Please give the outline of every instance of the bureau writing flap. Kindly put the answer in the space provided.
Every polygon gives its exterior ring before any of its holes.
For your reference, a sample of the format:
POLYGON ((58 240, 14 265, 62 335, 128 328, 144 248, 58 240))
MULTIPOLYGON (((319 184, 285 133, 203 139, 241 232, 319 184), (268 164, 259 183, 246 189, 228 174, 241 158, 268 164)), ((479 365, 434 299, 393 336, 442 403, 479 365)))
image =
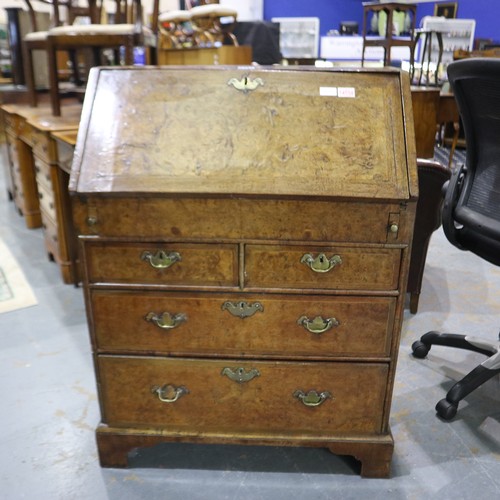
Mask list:
POLYGON ((407 199, 412 196, 416 179, 413 128, 407 81, 395 70, 307 70, 242 67, 157 67, 153 68, 95 68, 88 86, 72 170, 70 189, 81 193, 104 192, 125 192, 182 194, 310 196, 392 199, 407 199))

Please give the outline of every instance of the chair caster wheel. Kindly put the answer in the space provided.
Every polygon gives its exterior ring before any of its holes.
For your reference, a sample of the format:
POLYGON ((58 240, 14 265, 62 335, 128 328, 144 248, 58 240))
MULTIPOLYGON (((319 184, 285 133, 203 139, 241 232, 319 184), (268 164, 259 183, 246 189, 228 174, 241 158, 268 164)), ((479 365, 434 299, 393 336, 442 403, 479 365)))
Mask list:
POLYGON ((422 358, 422 359, 426 357, 430 349, 430 346, 418 340, 413 343, 411 347, 413 352, 413 356, 417 358, 422 358))
POLYGON ((456 414, 458 409, 458 405, 451 403, 446 399, 441 399, 437 404, 435 408, 439 416, 445 420, 451 420, 456 414))

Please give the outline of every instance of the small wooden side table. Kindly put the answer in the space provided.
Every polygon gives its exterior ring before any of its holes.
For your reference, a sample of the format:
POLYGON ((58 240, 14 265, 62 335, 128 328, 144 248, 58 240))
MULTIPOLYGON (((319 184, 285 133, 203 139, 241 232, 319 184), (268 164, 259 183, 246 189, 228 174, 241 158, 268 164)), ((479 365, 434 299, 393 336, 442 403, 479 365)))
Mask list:
POLYGON ((390 66, 390 51, 393 46, 407 46, 410 50, 410 65, 413 66, 414 38, 414 34, 416 23, 416 10, 417 6, 414 4, 405 4, 397 2, 388 2, 384 3, 374 2, 363 2, 363 34, 362 67, 364 64, 365 48, 369 46, 380 46, 384 48, 384 66, 390 66), (380 13, 384 11, 387 15, 385 37, 367 38, 368 30, 368 18, 370 13, 380 13), (410 37, 394 37, 392 28, 393 24, 393 15, 396 10, 411 14, 410 37))

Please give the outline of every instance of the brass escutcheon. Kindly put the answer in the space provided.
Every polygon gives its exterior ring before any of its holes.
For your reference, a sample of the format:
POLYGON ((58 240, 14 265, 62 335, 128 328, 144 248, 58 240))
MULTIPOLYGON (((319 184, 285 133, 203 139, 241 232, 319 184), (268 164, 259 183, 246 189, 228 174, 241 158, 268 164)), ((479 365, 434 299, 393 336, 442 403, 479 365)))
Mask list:
POLYGON ((140 257, 143 261, 147 262, 154 268, 159 269, 163 269, 168 268, 177 262, 182 261, 181 255, 177 252, 167 252, 163 250, 158 250, 154 255, 152 252, 146 251, 143 252, 140 257))
POLYGON ((144 318, 146 321, 154 323, 158 327, 166 330, 173 329, 177 327, 182 323, 187 321, 187 316, 183 313, 178 313, 174 315, 166 311, 160 314, 157 314, 153 312, 149 312, 144 318))
POLYGON ((234 302, 226 301, 221 307, 222 310, 227 310, 231 314, 238 317, 243 318, 249 317, 253 315, 258 311, 263 312, 264 309, 261 303, 258 302, 250 303, 243 301, 238 302, 234 302))
POLYGON ((293 393, 293 397, 297 398, 300 401, 306 406, 311 407, 316 407, 322 404, 325 400, 330 398, 333 399, 331 394, 327 390, 320 393, 314 390, 310 390, 307 394, 301 390, 297 390, 293 393))
POLYGON ((312 321, 306 316, 302 316, 297 320, 297 324, 301 326, 311 333, 317 334, 321 334, 329 330, 333 327, 336 327, 340 325, 340 323, 335 317, 324 319, 320 316, 316 316, 312 321))
POLYGON ((228 80, 227 84, 242 92, 247 93, 256 89, 260 85, 264 86, 264 81, 260 78, 253 79, 249 77, 245 76, 238 80, 238 79, 234 77, 228 80))
POLYGON ((253 368, 247 371, 242 367, 232 368, 226 367, 221 371, 221 375, 226 376, 231 380, 241 384, 242 383, 247 382, 251 380, 256 377, 260 376, 260 372, 255 368, 253 368))
POLYGON ((173 403, 177 401, 181 397, 186 394, 189 394, 189 390, 183 386, 176 387, 171 384, 166 384, 162 386, 153 386, 150 391, 157 396, 159 400, 165 403, 173 403))
POLYGON ((307 253, 302 256, 300 262, 306 264, 309 268, 315 272, 320 273, 324 273, 328 272, 332 269, 338 265, 342 264, 342 258, 338 255, 334 255, 329 258, 323 253, 320 253, 316 258, 311 254, 307 253))

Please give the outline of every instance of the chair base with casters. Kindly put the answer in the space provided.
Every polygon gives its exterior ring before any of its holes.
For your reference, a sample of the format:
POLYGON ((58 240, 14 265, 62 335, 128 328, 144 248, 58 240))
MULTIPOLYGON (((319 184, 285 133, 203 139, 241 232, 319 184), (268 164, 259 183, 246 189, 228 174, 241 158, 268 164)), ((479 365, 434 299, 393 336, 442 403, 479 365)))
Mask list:
MULTIPOLYGON (((500 266, 500 143, 497 139, 500 135, 500 58, 472 58, 450 63, 447 68, 448 78, 454 94, 462 122, 467 148, 466 163, 454 169, 446 190, 442 213, 443 230, 450 243, 461 250, 468 251, 496 266, 500 266)), ((490 342, 469 336, 431 331, 422 336, 412 347, 414 357, 424 358, 432 345, 450 346, 483 354, 489 357, 453 386, 445 398, 436 405, 437 412, 444 420, 450 420, 455 416, 460 401, 482 384, 500 372, 500 339, 490 342)))
POLYGON ((420 358, 425 358, 433 345, 453 347, 475 352, 489 356, 485 361, 476 367, 452 387, 448 392, 445 398, 439 401, 436 406, 436 410, 439 416, 445 420, 450 420, 456 415, 459 402, 485 382, 493 377, 500 372, 500 334, 498 342, 488 342, 482 339, 465 335, 442 333, 432 331, 423 335, 420 340, 414 342, 412 345, 413 356, 420 358))

